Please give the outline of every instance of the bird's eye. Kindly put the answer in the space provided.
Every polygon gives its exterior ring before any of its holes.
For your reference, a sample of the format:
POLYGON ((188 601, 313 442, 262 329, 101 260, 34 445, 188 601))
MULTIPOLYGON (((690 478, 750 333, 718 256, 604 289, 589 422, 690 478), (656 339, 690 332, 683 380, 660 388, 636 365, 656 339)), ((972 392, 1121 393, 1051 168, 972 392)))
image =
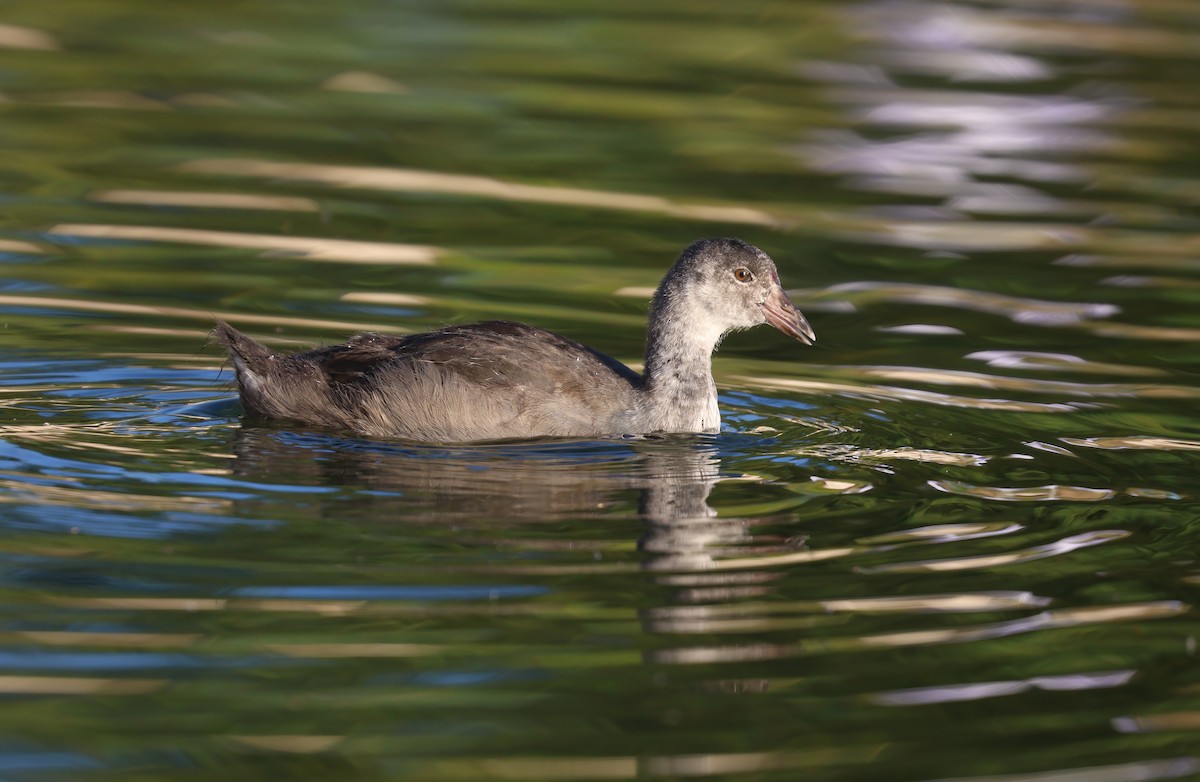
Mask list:
POLYGON ((746 268, 741 267, 734 270, 734 276, 737 281, 745 283, 754 279, 754 276, 752 272, 746 268))

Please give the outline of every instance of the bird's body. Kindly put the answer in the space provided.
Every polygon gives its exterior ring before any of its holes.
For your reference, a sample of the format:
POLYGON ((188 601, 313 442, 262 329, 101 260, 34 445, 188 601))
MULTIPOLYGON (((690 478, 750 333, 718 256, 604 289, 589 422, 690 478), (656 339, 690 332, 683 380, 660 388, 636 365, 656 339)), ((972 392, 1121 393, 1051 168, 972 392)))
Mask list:
POLYGON ((560 335, 524 324, 491 321, 409 336, 364 333, 343 344, 279 358, 221 322, 215 333, 250 369, 238 369, 243 402, 248 411, 261 417, 289 419, 368 434, 438 442, 459 442, 544 436, 571 436, 614 432, 638 385, 639 375, 618 362, 560 335), (537 368, 549 361, 560 370, 552 376, 537 368))
POLYGON ((352 430, 363 434, 428 442, 462 442, 554 436, 569 437, 662 432, 716 432, 721 425, 710 357, 725 332, 768 322, 792 336, 811 343, 812 331, 781 289, 773 262, 761 251, 735 239, 694 242, 680 257, 656 292, 648 330, 645 372, 640 375, 616 360, 566 337, 528 325, 499 321, 454 326, 406 337, 365 332, 343 344, 282 356, 219 321, 213 334, 229 351, 236 369, 243 404, 250 415, 352 430))

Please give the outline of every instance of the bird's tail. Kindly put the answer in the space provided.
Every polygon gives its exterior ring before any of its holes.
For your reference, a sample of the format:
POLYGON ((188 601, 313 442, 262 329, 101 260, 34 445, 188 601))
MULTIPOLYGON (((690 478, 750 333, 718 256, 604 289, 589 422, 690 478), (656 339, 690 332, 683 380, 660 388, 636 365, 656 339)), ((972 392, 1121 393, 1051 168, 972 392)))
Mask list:
POLYGON ((235 368, 243 405, 248 411, 261 414, 265 414, 264 393, 271 360, 274 355, 270 349, 224 322, 217 319, 210 337, 225 347, 230 356, 235 368))

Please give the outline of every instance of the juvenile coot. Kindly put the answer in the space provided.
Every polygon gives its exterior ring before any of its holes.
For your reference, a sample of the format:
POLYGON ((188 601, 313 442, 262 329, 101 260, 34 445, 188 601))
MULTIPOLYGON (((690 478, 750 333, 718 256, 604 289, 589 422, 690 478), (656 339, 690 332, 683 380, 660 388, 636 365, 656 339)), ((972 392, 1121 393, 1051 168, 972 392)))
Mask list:
POLYGON ((530 325, 493 320, 406 336, 363 333, 345 343, 290 355, 278 354, 219 320, 213 336, 227 348, 235 367, 243 406, 250 415, 351 430, 367 435, 431 442, 463 442, 551 436, 591 436, 661 432, 716 432, 721 424, 710 356, 726 333, 767 323, 806 344, 813 344, 814 332, 782 288, 774 262, 763 250, 736 239, 699 240, 686 248, 659 285, 650 308, 644 367, 641 375, 616 360, 566 337, 530 325))

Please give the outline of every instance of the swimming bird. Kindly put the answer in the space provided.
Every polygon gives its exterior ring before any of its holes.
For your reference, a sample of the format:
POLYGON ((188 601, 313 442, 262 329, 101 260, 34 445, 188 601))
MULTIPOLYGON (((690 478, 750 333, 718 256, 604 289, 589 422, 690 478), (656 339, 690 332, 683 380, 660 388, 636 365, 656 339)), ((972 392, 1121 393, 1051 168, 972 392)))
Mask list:
POLYGON ((766 323, 809 346, 815 333, 781 286, 775 263, 764 251, 734 238, 695 241, 683 251, 657 288, 650 308, 643 373, 569 338, 526 324, 498 321, 448 326, 431 332, 402 336, 363 332, 345 343, 289 355, 277 353, 219 320, 212 336, 227 349, 235 367, 242 403, 248 415, 353 431, 363 435, 442 443, 547 437, 576 437, 677 432, 717 432, 721 422, 710 358, 726 333, 766 323))

